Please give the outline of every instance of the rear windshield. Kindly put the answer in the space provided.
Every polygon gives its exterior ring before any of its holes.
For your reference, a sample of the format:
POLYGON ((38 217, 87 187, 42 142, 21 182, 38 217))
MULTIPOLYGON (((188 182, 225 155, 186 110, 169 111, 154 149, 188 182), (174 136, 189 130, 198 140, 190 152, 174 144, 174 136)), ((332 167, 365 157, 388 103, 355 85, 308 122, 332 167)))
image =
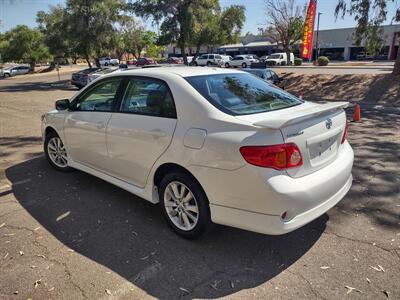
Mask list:
POLYGON ((266 112, 290 107, 301 104, 303 102, 294 96, 278 88, 274 87, 261 79, 246 73, 238 73, 236 74, 224 74, 208 75, 188 77, 186 79, 202 96, 219 109, 224 112, 233 115, 242 115, 266 112))

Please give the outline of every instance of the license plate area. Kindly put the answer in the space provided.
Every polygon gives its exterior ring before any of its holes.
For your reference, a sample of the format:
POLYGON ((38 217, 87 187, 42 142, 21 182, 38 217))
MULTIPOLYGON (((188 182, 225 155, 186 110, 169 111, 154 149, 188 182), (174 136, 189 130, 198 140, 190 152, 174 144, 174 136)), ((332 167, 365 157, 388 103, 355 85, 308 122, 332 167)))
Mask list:
POLYGON ((308 149, 310 160, 311 166, 315 167, 325 163, 335 157, 337 153, 338 147, 338 139, 339 135, 337 134, 326 139, 316 142, 308 143, 308 149))

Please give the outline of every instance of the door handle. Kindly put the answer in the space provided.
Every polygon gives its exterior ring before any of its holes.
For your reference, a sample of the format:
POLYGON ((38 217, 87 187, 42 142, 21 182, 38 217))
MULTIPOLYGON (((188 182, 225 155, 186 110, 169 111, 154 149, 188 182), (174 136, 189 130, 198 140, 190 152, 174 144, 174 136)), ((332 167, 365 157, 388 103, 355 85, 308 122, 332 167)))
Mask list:
POLYGON ((102 122, 98 122, 100 123, 96 123, 96 128, 99 129, 104 129, 105 128, 105 124, 102 122))

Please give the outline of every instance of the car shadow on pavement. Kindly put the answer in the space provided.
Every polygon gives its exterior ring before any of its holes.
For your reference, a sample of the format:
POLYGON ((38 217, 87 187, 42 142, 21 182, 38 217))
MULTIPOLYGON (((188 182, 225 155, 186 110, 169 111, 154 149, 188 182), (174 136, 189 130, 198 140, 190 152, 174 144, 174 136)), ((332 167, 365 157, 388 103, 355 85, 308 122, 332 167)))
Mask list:
POLYGON ((99 179, 79 171, 67 173, 58 172, 51 168, 42 156, 24 162, 6 169, 6 177, 13 183, 12 191, 19 202, 40 224, 65 245, 84 256, 112 270, 155 297, 165 299, 190 298, 212 298, 226 296, 239 291, 261 285, 274 277, 294 263, 313 246, 324 230, 328 217, 325 215, 305 227, 283 236, 268 236, 217 225, 207 236, 197 240, 186 240, 175 235, 168 227, 158 207, 99 179))
POLYGON ((0 92, 20 92, 43 91, 60 90, 67 91, 76 91, 77 89, 76 87, 70 84, 69 80, 60 80, 62 81, 46 82, 48 81, 26 82, 20 82, 17 84, 10 82, 10 85, 4 85, 0 87, 0 92))

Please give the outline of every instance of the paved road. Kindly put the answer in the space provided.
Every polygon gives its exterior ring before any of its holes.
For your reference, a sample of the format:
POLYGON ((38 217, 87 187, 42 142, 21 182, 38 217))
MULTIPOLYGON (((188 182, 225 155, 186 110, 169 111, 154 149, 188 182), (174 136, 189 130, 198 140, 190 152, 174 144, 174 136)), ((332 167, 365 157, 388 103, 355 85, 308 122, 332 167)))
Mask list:
MULTIPOLYGON (((388 299, 399 299, 400 258, 399 137, 398 111, 386 108, 363 110, 363 122, 350 124, 349 139, 355 149, 354 183, 350 192, 340 204, 314 222, 299 230, 283 236, 267 236, 221 226, 203 239, 192 241, 183 240, 172 233, 167 227, 158 208, 122 190, 92 176, 80 172, 60 173, 49 167, 42 155, 40 135, 40 115, 53 107, 54 99, 71 96, 76 90, 65 83, 59 85, 51 75, 0 81, 0 299, 145 299, 150 298, 179 299, 227 297, 237 299, 388 299)), ((63 80, 69 77, 64 73, 63 80)))

